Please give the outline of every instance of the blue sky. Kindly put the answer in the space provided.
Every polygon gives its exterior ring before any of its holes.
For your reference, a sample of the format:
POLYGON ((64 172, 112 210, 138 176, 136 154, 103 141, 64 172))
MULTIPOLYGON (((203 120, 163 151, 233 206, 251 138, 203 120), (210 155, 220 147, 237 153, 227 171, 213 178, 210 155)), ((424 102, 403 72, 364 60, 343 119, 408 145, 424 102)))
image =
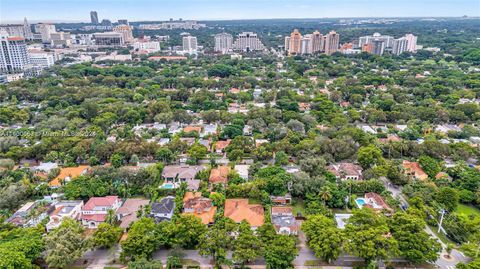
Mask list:
POLYGON ((0 0, 0 21, 5 22, 22 20, 25 16, 32 21, 89 21, 89 12, 97 9, 100 19, 107 18, 114 20, 125 18, 133 21, 138 20, 165 20, 171 18, 198 19, 255 19, 278 18, 314 18, 337 17, 388 17, 441 16, 480 16, 480 0, 331 0, 0 0))

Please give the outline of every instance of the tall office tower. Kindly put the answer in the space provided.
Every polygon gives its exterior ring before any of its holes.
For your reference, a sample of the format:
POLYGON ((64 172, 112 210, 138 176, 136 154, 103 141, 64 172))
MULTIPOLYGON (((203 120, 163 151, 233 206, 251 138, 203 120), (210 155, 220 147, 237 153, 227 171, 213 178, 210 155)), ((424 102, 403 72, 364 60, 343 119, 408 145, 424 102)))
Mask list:
POLYGON ((310 34, 306 34, 308 35, 303 36, 301 40, 301 54, 312 54, 313 52, 312 35, 310 34))
POLYGON ((6 32, 8 35, 13 36, 17 36, 22 37, 29 40, 33 39, 33 34, 31 30, 30 24, 28 22, 26 18, 24 18, 24 23, 22 24, 10 24, 0 25, 0 31, 6 32))
POLYGON ((339 45, 339 34, 338 34, 334 31, 330 31, 325 37, 325 53, 328 55, 330 55, 338 51, 339 45))
POLYGON ((183 39, 183 51, 189 54, 196 54, 197 52, 197 38, 192 36, 184 36, 183 39))
POLYGON ((233 45, 233 38, 231 34, 227 33, 219 33, 221 34, 217 34, 214 36, 215 44, 214 51, 216 52, 220 52, 223 54, 224 54, 231 50, 233 45))
POLYGON ((288 52, 290 48, 290 40, 291 40, 290 36, 286 36, 285 38, 285 42, 284 47, 285 51, 288 52))
POLYGON ((56 33, 56 28, 54 24, 44 23, 40 23, 35 25, 35 32, 40 34, 41 36, 42 42, 47 43, 49 43, 51 39, 51 35, 52 33, 56 33))
POLYGON ((407 51, 412 52, 416 52, 417 40, 417 36, 416 36, 412 34, 406 34, 405 37, 406 38, 408 42, 408 46, 407 51))
POLYGON ((4 32, 0 34, 0 73, 11 73, 21 71, 23 71, 29 63, 29 59, 27 51, 27 48, 24 37, 16 37, 10 36, 4 32))
POLYGON ((118 22, 118 24, 123 25, 129 25, 129 23, 127 19, 119 19, 118 22))
POLYGON ((118 25, 113 28, 113 32, 121 33, 123 35, 124 41, 125 43, 129 43, 133 41, 133 38, 132 27, 128 25, 118 25))
POLYGON ((112 26, 112 22, 111 21, 107 19, 103 19, 100 24, 103 26, 112 26))
POLYGON ((385 48, 392 48, 393 46, 393 42, 394 38, 391 36, 386 35, 382 35, 379 33, 374 33, 373 35, 369 36, 364 36, 359 38, 359 47, 363 47, 363 45, 369 43, 374 40, 380 40, 384 41, 385 45, 384 43, 385 48))
POLYGON ((323 36, 319 31, 315 31, 312 35, 312 53, 314 53, 324 51, 324 40, 323 36))
POLYGON ((398 39, 395 39, 394 42, 392 52, 392 53, 396 55, 399 55, 406 51, 408 51, 408 47, 409 43, 407 38, 406 37, 402 37, 398 39))
POLYGON ((289 54, 293 55, 300 54, 301 52, 302 40, 302 36, 298 29, 293 29, 295 30, 291 33, 290 37, 289 54))
POLYGON ((256 33, 250 32, 243 32, 239 34, 238 34, 237 38, 234 43, 233 46, 234 50, 245 51, 245 52, 256 51, 261 51, 265 50, 265 46, 262 43, 258 37, 256 33))
POLYGON ((97 11, 92 11, 90 12, 91 24, 98 24, 99 22, 98 15, 97 11))
POLYGON ((372 45, 371 52, 372 54, 379 55, 383 55, 385 47, 385 41, 381 39, 377 39, 370 41, 370 43, 372 45))

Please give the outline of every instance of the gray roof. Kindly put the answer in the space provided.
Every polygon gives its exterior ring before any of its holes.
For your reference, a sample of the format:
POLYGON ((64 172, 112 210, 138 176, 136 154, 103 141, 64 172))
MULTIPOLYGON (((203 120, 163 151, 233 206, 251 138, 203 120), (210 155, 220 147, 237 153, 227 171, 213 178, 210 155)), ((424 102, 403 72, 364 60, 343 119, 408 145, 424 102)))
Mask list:
POLYGON ((162 198, 160 202, 156 202, 152 203, 151 208, 151 214, 167 214, 172 213, 175 207, 175 201, 174 203, 175 198, 171 196, 167 196, 169 197, 162 198))
POLYGON ((297 223, 295 217, 292 215, 272 215, 271 218, 271 220, 274 225, 278 225, 280 227, 290 227, 296 225, 297 225, 297 223))

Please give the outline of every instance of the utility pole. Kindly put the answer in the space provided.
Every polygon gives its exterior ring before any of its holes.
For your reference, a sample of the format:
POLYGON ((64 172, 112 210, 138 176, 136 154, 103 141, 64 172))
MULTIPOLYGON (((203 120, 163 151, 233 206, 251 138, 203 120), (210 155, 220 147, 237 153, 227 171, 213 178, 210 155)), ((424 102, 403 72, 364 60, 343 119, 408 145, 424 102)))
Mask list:
POLYGON ((443 209, 440 211, 441 215, 441 216, 438 229, 438 232, 439 234, 442 228, 442 225, 444 217, 445 211, 446 213, 445 209, 443 209))

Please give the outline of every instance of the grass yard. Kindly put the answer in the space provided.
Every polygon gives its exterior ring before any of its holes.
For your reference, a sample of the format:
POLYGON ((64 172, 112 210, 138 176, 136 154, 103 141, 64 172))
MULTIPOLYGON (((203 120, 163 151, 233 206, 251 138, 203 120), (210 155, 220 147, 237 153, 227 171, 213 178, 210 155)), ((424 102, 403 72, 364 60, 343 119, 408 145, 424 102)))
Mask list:
POLYGON ((300 200, 294 199, 292 202, 293 215, 295 216, 299 213, 303 216, 305 216, 305 206, 304 201, 299 199, 300 200))
POLYGON ((480 216, 480 210, 472 206, 463 204, 459 204, 457 208, 456 212, 460 214, 471 215, 480 216))
POLYGON ((181 261, 182 265, 187 266, 199 266, 200 264, 199 262, 191 259, 181 259, 181 261))

